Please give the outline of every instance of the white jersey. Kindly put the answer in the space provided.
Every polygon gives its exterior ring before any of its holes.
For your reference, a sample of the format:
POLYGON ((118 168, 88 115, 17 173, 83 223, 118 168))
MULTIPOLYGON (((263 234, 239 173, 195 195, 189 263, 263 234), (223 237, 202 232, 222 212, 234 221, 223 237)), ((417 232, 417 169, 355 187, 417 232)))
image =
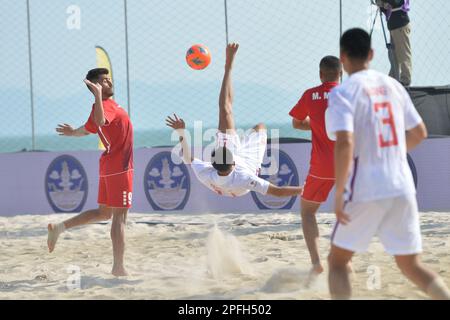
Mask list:
POLYGON ((346 187, 346 200, 356 202, 369 201, 386 198, 391 198, 415 193, 414 181, 407 160, 407 152, 405 132, 419 125, 422 121, 407 92, 400 83, 384 74, 373 70, 365 70, 352 75, 339 86, 333 89, 329 97, 329 106, 326 113, 326 127, 329 138, 335 141, 335 133, 339 131, 353 132, 354 138, 354 159, 353 168, 346 187))
POLYGON ((232 151, 235 162, 234 170, 228 176, 219 176, 217 172, 213 167, 211 163, 195 159, 191 162, 191 168, 198 179, 208 188, 220 195, 234 197, 242 196, 251 191, 254 191, 263 194, 267 194, 270 183, 267 181, 258 177, 258 173, 263 159, 266 146, 267 135, 264 131, 260 132, 252 131, 246 135, 242 141, 236 134, 231 135, 227 134, 219 133, 217 139, 218 145, 225 145, 232 151))

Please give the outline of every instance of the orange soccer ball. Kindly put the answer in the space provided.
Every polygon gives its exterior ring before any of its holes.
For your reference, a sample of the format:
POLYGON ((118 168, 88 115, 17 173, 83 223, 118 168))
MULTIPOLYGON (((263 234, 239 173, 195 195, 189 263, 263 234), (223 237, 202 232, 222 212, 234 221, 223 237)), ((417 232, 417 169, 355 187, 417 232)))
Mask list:
POLYGON ((209 49, 205 46, 200 44, 196 44, 189 48, 186 54, 186 60, 188 65, 192 68, 196 70, 200 70, 204 69, 209 65, 211 61, 211 57, 209 49))

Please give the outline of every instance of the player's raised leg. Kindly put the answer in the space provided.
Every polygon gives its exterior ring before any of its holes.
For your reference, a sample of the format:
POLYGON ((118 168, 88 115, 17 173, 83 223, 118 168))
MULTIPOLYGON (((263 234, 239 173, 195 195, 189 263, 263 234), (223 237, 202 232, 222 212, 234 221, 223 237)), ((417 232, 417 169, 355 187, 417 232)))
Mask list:
POLYGON ((395 256, 396 262, 399 268, 406 277, 415 284, 421 289, 428 294, 431 298, 441 300, 450 300, 450 292, 449 290, 441 278, 436 274, 424 266, 422 264, 420 260, 419 255, 405 255, 403 256, 395 256))
POLYGON ((233 64, 235 56, 239 47, 238 44, 233 43, 227 45, 226 52, 226 57, 225 70, 220 93, 219 100, 219 121, 218 130, 223 133, 234 134, 235 132, 235 127, 233 113, 233 91, 231 75, 232 71, 233 64))
POLYGON ((75 227, 84 225, 96 222, 101 221, 109 220, 112 215, 111 209, 105 206, 100 204, 98 209, 89 210, 82 213, 78 215, 63 222, 55 224, 48 224, 48 242, 47 240, 48 247, 50 254, 54 250, 56 243, 61 233, 68 229, 75 227))
POLYGON ((128 208, 114 208, 111 229, 111 237, 113 248, 113 256, 114 260, 113 264, 112 273, 115 276, 127 276, 128 274, 124 266, 125 239, 125 231, 128 208))
POLYGON ((348 271, 348 266, 353 256, 353 252, 340 248, 334 245, 332 245, 328 259, 329 267, 329 275, 328 280, 330 293, 332 299, 349 299, 351 296, 351 290, 350 275, 348 271))

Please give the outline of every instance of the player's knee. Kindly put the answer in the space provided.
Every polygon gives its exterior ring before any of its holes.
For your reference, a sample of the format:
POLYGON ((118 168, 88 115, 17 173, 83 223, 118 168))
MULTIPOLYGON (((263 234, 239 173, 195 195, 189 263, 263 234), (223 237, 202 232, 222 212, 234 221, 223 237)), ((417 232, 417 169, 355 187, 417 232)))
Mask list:
POLYGON ((414 259, 415 260, 396 259, 396 263, 400 271, 406 276, 413 273, 416 269, 420 268, 420 265, 418 261, 414 259))
POLYGON ((304 219, 310 219, 314 217, 315 217, 316 213, 315 211, 311 210, 303 209, 303 211, 302 209, 300 213, 303 220, 304 219))
POLYGON ((103 216, 104 220, 110 220, 112 218, 112 214, 111 211, 107 211, 103 213, 103 216))
POLYGON ((258 123, 253 129, 256 131, 262 131, 267 129, 266 125, 263 123, 258 123))
POLYGON ((336 252, 331 251, 327 258, 328 262, 329 268, 336 269, 345 269, 346 271, 349 261, 351 260, 347 259, 347 258, 335 253, 336 252))
POLYGON ((99 209, 99 214, 101 219, 104 220, 110 220, 112 217, 112 211, 111 209, 107 207, 101 206, 99 209))
POLYGON ((124 209, 115 209, 112 213, 113 224, 125 224, 126 222, 126 217, 128 210, 127 208, 122 208, 124 209))
POLYGON ((408 275, 412 273, 412 269, 411 267, 406 265, 407 264, 401 264, 397 263, 397 265, 399 269, 404 276, 408 277, 408 275))
POLYGON ((113 213, 114 217, 120 218, 124 218, 128 211, 128 208, 116 208, 113 213))
POLYGON ((330 269, 332 269, 336 268, 338 264, 336 259, 334 255, 331 253, 330 252, 327 258, 328 264, 330 269))

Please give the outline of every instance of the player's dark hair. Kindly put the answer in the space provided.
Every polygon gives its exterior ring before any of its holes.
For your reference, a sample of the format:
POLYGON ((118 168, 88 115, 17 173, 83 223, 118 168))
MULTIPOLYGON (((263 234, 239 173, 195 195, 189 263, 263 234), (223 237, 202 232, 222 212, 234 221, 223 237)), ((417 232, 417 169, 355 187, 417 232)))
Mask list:
POLYGON ((86 79, 92 82, 94 82, 98 80, 100 75, 105 75, 109 74, 109 73, 108 69, 104 68, 97 68, 89 70, 86 76, 86 79))
POLYGON ((358 28, 354 28, 346 31, 342 36, 340 40, 340 47, 343 52, 347 54, 349 58, 360 60, 365 60, 368 58, 371 48, 371 39, 369 34, 365 30, 358 28))
POLYGON ((211 162, 213 167, 219 172, 227 172, 231 169, 234 164, 234 158, 232 153, 229 149, 224 146, 225 147, 220 147, 212 151, 211 158, 211 162))
POLYGON ((338 79, 342 70, 342 65, 338 57, 332 56, 325 56, 320 62, 320 66, 319 64, 320 69, 326 77, 330 80, 333 80, 338 79))

